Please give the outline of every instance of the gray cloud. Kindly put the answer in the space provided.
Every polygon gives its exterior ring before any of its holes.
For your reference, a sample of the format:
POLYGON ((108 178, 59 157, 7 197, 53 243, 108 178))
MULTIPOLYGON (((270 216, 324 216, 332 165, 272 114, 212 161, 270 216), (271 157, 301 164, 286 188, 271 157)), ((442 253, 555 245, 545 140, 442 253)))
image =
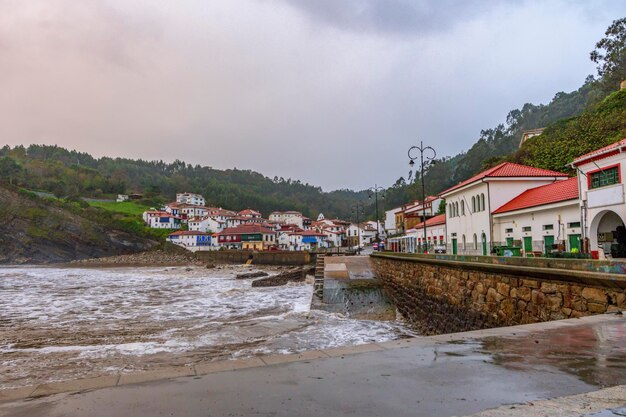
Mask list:
POLYGON ((267 175, 297 178, 329 189, 390 184, 406 172, 406 149, 420 140, 436 147, 439 155, 453 155, 471 146, 481 130, 503 121, 508 111, 527 102, 546 102, 558 91, 576 89, 594 68, 587 55, 611 21, 626 14, 625 2, 550 2, 498 3, 487 10, 478 3, 384 2, 328 1, 299 2, 242 0, 185 1, 65 0, 3 0, 0 9, 0 144, 50 143, 103 155, 185 161, 221 168, 237 167, 257 170, 267 175))
POLYGON ((513 1, 494 1, 490 2, 475 0, 443 0, 437 1, 425 0, 278 0, 286 3, 310 16, 320 23, 327 24, 343 30, 358 31, 376 33, 406 35, 424 34, 443 31, 455 24, 470 19, 479 14, 496 7, 503 3, 513 3, 513 1))

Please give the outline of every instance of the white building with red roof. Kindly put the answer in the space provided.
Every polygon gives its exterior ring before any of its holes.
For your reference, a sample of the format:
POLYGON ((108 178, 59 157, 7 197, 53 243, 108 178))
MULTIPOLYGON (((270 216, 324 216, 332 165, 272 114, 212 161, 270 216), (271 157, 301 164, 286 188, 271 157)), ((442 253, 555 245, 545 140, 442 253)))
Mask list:
POLYGON ((392 251, 397 252, 416 253, 433 252, 434 248, 441 247, 445 248, 446 230, 446 215, 442 214, 430 218, 424 222, 418 224, 413 228, 407 231, 405 236, 390 238, 387 242, 387 248, 392 251))
POLYGON ((182 219, 179 217, 164 211, 153 210, 149 210, 143 213, 142 217, 144 221, 150 228, 161 229, 180 229, 182 225, 182 219))
POLYGON ((184 193, 176 193, 176 202, 179 203, 194 205, 199 206, 204 206, 206 203, 206 201, 202 195, 193 193, 186 192, 184 193))
POLYGON ((454 254, 489 255, 494 242, 494 235, 492 217, 492 211, 502 206, 528 189, 537 187, 568 179, 568 174, 506 162, 484 171, 454 186, 439 195, 446 200, 446 228, 448 247, 448 252, 454 254), (477 249, 473 244, 474 233, 478 241, 477 249))
MULTIPOLYGON (((492 212, 493 221, 494 245, 522 247, 522 253, 526 255, 531 253, 542 255, 556 249, 571 251, 575 249, 580 250, 581 226, 581 214, 579 198, 578 181, 576 177, 529 189, 519 195, 492 212)), ((479 245, 477 234, 473 234, 468 244, 475 250, 479 245)))
POLYGON ((583 226, 582 235, 583 239, 588 238, 591 251, 616 256, 624 256, 611 251, 617 246, 617 236, 623 229, 626 219, 625 193, 623 176, 626 168, 626 138, 620 141, 581 156, 573 161, 572 166, 577 169, 583 215, 583 226))
POLYGON ((241 217, 254 218, 262 218, 262 214, 259 212, 255 210, 249 208, 238 212, 237 215, 241 217))
POLYGON ((212 238, 211 234, 197 231, 177 231, 168 235, 167 241, 182 247, 192 252, 213 250, 218 249, 212 245, 212 238))
POLYGON ((278 222, 295 225, 300 228, 304 229, 304 220, 305 218, 301 212, 295 211, 274 211, 267 217, 271 221, 278 222))

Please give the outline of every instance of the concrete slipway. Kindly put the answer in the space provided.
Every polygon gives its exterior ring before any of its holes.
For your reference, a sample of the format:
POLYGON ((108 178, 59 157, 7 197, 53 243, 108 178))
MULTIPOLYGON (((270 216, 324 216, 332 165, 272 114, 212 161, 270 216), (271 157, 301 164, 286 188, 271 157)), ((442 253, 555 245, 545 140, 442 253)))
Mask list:
POLYGON ((0 392, 0 415, 8 417, 19 416, 138 416, 465 416, 625 416, 626 398, 626 318, 622 315, 600 315, 585 318, 429 337, 416 338, 384 343, 307 352, 297 355, 276 355, 237 361, 198 363, 193 366, 165 369, 151 373, 115 375, 83 380, 54 383, 0 392))

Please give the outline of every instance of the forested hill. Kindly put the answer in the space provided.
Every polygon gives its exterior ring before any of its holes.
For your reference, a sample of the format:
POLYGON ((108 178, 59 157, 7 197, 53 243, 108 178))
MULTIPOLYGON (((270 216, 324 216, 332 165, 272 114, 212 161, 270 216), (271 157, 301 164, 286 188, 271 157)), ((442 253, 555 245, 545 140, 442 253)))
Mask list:
POLYGON ((19 146, 12 148, 6 146, 0 149, 0 175, 17 186, 31 190, 50 192, 59 197, 76 197, 111 198, 118 194, 136 192, 144 194, 147 203, 157 205, 174 199, 176 192, 194 192, 203 194, 207 199, 207 204, 238 210, 250 207, 257 209, 266 215, 273 210, 299 210, 309 216, 316 216, 320 211, 326 215, 349 218, 355 201, 368 199, 367 192, 357 192, 346 190, 323 192, 320 188, 295 180, 279 178, 271 179, 253 171, 236 169, 220 170, 198 165, 193 166, 178 160, 172 163, 104 157, 95 158, 86 153, 68 150, 57 146, 33 145, 27 147, 19 146))

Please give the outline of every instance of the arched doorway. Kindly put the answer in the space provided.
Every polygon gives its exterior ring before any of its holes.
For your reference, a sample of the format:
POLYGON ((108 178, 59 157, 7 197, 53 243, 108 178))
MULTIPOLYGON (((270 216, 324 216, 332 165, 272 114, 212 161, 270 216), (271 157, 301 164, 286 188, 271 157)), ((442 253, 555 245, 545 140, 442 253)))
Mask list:
POLYGON ((618 238, 620 231, 624 232, 624 221, 615 211, 605 210, 596 215, 591 222, 590 227, 590 235, 591 251, 598 250, 603 251, 607 255, 611 255, 614 257, 626 257, 623 250, 618 250, 618 238))

